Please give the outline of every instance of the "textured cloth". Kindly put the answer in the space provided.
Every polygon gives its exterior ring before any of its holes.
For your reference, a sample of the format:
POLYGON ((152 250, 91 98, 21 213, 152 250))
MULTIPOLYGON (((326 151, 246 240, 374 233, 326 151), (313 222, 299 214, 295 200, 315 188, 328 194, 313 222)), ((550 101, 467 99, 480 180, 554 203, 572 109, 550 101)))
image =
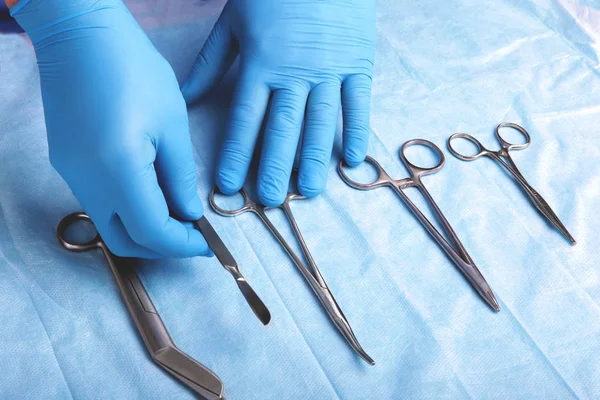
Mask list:
MULTIPOLYGON (((255 216, 247 214, 231 219, 215 215, 205 201, 208 217, 239 263, 240 268, 270 309, 274 320, 264 328, 248 308, 231 278, 214 259, 148 261, 138 272, 177 345, 217 373, 224 382, 229 399, 578 398, 595 398, 600 392, 600 223, 597 217, 600 207, 600 78, 599 74, 600 2, 592 0, 487 1, 458 0, 435 1, 381 0, 377 6, 377 50, 373 85, 370 153, 395 179, 407 176, 397 154, 402 143, 415 137, 429 139, 445 150, 446 166, 438 173, 422 179, 490 284, 503 309, 492 313, 391 189, 361 192, 346 186, 334 171, 341 149, 339 131, 326 192, 314 200, 294 203, 292 207, 315 259, 362 345, 378 364, 371 368, 353 353, 323 313, 315 297, 278 244, 255 216), (542 219, 516 184, 498 165, 486 158, 466 164, 450 155, 444 143, 450 134, 460 131, 476 134, 485 146, 496 148, 493 129, 501 121, 520 122, 532 135, 531 147, 512 154, 522 172, 556 212, 579 243, 574 248, 542 219)), ((126 398, 155 399, 192 397, 189 391, 151 362, 100 252, 74 254, 60 248, 54 230, 61 217, 81 208, 49 162, 35 55, 25 34, 0 35, 0 286, 0 398, 126 398)), ((220 11, 223 2, 147 1, 128 1, 132 12, 182 81, 220 11)), ((189 111, 200 195, 207 201, 235 77, 233 70, 211 96, 189 111)), ((281 214, 271 211, 278 226, 284 226, 281 214)))

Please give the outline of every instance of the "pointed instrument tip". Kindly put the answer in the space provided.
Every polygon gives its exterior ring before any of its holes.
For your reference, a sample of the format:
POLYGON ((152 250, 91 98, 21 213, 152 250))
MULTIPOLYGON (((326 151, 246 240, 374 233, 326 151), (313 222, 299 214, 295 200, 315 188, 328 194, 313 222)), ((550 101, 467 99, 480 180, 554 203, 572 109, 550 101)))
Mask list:
POLYGON ((355 345, 351 345, 358 355, 365 361, 369 364, 371 365, 375 365, 375 361, 364 351, 361 346, 357 344, 355 345))
POLYGON ((559 232, 569 241, 571 245, 576 245, 576 241, 570 233, 558 218, 553 214, 551 214, 551 217, 549 217, 550 222, 554 225, 559 232))
POLYGON ((374 366, 376 364, 375 361, 366 354, 365 354, 363 358, 366 361, 371 365, 374 366))
POLYGON ((573 237, 566 229, 561 223, 559 226, 559 230, 564 237, 569 241, 571 245, 576 245, 577 243, 575 239, 573 237))
POLYGON ((485 294, 485 299, 488 304, 497 312, 501 311, 501 308, 494 295, 492 291, 487 291, 485 294))
POLYGON ((350 336, 346 336, 346 334, 344 334, 345 337, 350 345, 357 354, 365 361, 369 364, 371 365, 375 365, 375 361, 369 356, 361 346, 356 338, 350 330, 350 336))

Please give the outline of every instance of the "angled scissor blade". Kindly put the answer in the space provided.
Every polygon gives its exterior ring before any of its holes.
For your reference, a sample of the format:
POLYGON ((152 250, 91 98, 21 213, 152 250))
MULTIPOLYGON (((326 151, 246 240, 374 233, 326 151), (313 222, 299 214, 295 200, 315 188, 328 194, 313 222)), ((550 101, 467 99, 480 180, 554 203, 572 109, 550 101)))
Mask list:
POLYGON ((176 348, 165 326, 135 270, 135 265, 139 260, 128 258, 120 258, 111 253, 102 242, 101 247, 121 292, 131 316, 152 359, 197 393, 209 400, 221 399, 221 394, 223 390, 223 384, 214 373, 176 348))
POLYGON ((210 247, 219 261, 226 270, 231 273, 244 297, 254 313, 265 326, 270 322, 271 316, 269 310, 242 275, 237 266, 236 261, 204 215, 201 219, 195 221, 195 225, 202 234, 210 247))
POLYGON ((204 366, 195 361, 175 347, 168 347, 158 351, 151 357, 160 365, 173 375, 191 388, 198 394, 207 400, 221 400, 223 392, 224 386, 220 379, 204 366))

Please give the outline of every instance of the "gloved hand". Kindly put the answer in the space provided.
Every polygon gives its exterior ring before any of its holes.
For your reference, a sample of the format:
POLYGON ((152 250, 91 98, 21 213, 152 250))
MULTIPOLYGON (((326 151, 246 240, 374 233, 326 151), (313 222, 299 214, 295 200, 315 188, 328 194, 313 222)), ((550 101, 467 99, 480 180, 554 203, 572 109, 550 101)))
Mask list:
POLYGON ((120 0, 22 0, 11 8, 11 13, 30 37, 35 48, 39 68, 51 163, 65 180, 93 222, 111 251, 118 255, 151 258, 207 255, 211 253, 202 235, 192 227, 188 227, 169 216, 169 209, 185 220, 199 219, 203 214, 203 207, 197 193, 195 166, 193 160, 186 107, 174 74, 169 64, 157 51, 120 0))
POLYGON ((343 113, 344 160, 352 166, 364 161, 368 144, 371 77, 374 55, 375 29, 375 0, 229 0, 193 66, 193 70, 181 88, 187 103, 197 101, 226 71, 239 52, 240 74, 234 96, 229 123, 217 170, 217 185, 226 195, 235 192, 243 185, 264 118, 266 123, 258 174, 258 196, 263 205, 274 206, 284 201, 303 123, 304 127, 298 178, 298 190, 307 197, 318 195, 325 186, 341 97, 343 113))

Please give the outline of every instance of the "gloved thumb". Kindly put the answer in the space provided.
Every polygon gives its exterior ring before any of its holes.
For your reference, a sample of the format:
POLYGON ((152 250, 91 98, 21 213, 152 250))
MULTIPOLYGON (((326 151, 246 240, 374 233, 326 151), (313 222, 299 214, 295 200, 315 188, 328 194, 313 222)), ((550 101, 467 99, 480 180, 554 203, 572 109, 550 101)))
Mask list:
POLYGON ((230 67, 237 55, 237 45, 229 24, 225 9, 219 18, 197 57, 188 76, 182 86, 181 91, 188 105, 197 101, 217 84, 230 67))
POLYGON ((156 157, 154 164, 159 184, 162 190, 168 206, 177 216, 187 221, 193 221, 203 217, 204 209, 197 192, 196 166, 194 162, 187 118, 182 118, 180 122, 171 125, 157 142, 156 157))

